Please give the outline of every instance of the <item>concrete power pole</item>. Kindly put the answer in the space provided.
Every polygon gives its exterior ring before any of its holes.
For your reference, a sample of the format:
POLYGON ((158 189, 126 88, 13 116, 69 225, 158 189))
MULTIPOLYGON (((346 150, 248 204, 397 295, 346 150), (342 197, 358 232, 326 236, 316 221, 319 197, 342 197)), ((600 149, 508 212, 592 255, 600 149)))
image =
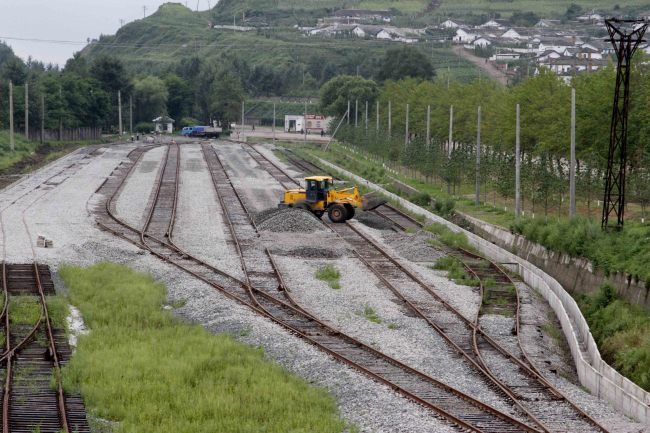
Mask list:
POLYGON ((122 107, 121 92, 122 91, 118 90, 118 119, 119 135, 121 136, 123 132, 122 111, 122 107))
POLYGON ((521 214, 520 181, 520 172, 521 168, 520 155, 521 151, 520 136, 520 106, 518 103, 516 106, 516 138, 515 161, 515 214, 516 218, 519 218, 521 214))
POLYGON ((244 134, 245 114, 245 102, 246 101, 242 100, 242 104, 241 121, 241 129, 240 127, 241 133, 241 137, 240 137, 242 141, 246 141, 244 139, 244 134))
POLYGON ((409 140, 409 104, 406 104, 406 115, 405 134, 405 148, 408 144, 409 140))
MULTIPOLYGON (((59 115, 59 130, 58 141, 62 141, 63 139, 63 118, 61 112, 59 115)), ((62 88, 60 85, 59 90, 59 100, 62 104, 63 99, 62 98, 62 88)))
POLYGON ((10 146, 12 153, 15 149, 14 125, 13 100, 13 84, 11 80, 9 83, 9 115, 10 137, 10 146))
POLYGON ((571 113, 571 121, 570 166, 570 194, 569 215, 570 219, 576 216, 576 150, 576 95, 575 88, 572 88, 571 113))
POLYGON ((453 115, 454 117, 453 104, 450 108, 449 130, 448 147, 448 158, 450 159, 452 154, 453 146, 453 115))
POLYGON ((379 101, 377 101, 376 104, 376 131, 379 132, 380 113, 379 106, 379 101))
POLYGON ((40 142, 42 145, 44 141, 45 127, 45 96, 41 94, 41 127, 40 142))
POLYGON ((429 148, 430 144, 430 129, 431 111, 431 107, 429 104, 427 107, 426 132, 426 143, 427 149, 429 148))
POLYGON ((307 140, 307 101, 305 101, 304 106, 304 123, 303 127, 304 131, 304 142, 308 141, 307 140))
POLYGON ((350 100, 348 100, 347 109, 347 123, 349 126, 350 122, 350 111, 351 105, 350 100))
POLYGON ((359 127, 358 126, 358 99, 356 99, 355 102, 355 128, 359 127))
POLYGON ((26 140, 29 140, 29 84, 25 82, 25 136, 26 140))
POLYGON ((480 172, 481 164, 481 106, 478 106, 477 117, 477 130, 476 153, 476 181, 475 202, 476 206, 480 206, 480 186, 481 170, 480 172))
POLYGON ((276 138, 275 130, 276 128, 276 103, 274 103, 273 106, 273 122, 272 126, 273 142, 275 142, 276 138))
POLYGON ((391 137, 392 131, 392 104, 390 100, 389 99, 388 106, 388 136, 391 137))
POLYGON ((131 94, 129 97, 129 121, 130 131, 130 135, 133 135, 133 99, 131 94))
POLYGON ((368 102, 366 99, 365 106, 365 129, 367 134, 369 120, 368 117, 369 113, 368 112, 368 102))

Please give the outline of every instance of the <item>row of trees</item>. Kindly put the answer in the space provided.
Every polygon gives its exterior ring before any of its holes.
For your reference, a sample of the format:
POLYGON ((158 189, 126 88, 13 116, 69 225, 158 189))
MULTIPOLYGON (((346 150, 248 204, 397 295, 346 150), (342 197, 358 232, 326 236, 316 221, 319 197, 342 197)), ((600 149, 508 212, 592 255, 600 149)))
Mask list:
MULTIPOLYGON (((459 190, 462 184, 473 185, 475 178, 475 147, 477 131, 477 107, 481 106, 482 114, 481 133, 483 146, 482 159, 482 184, 502 197, 513 197, 514 190, 515 106, 521 106, 522 192, 529 211, 547 214, 552 207, 567 209, 570 132, 571 87, 553 73, 542 70, 540 74, 513 87, 505 88, 489 81, 476 81, 466 84, 446 80, 430 81, 411 79, 385 82, 381 87, 375 82, 354 77, 338 77, 323 87, 321 93, 322 110, 340 118, 344 115, 350 99, 352 124, 342 128, 340 137, 390 161, 398 161, 423 173, 434 173, 459 190), (449 154, 449 134, 450 110, 453 105, 452 150, 449 154), (369 128, 365 129, 365 100, 370 105, 369 128), (426 138, 428 106, 430 110, 430 138, 426 138), (391 108, 391 134, 387 134, 389 103, 391 108), (409 110, 409 136, 406 136, 406 105, 409 110), (377 131, 376 116, 377 103, 380 111, 380 123, 377 131), (354 113, 357 99, 360 113, 354 113), (358 128, 353 127, 357 118, 358 128)), ((606 165, 615 76, 615 68, 611 66, 600 71, 579 75, 571 81, 577 95, 577 130, 578 192, 588 209, 595 210, 595 201, 601 199, 602 179, 606 165)), ((628 197, 641 205, 643 214, 650 199, 650 144, 649 113, 645 108, 650 98, 650 69, 638 58, 634 66, 630 115, 628 197)))

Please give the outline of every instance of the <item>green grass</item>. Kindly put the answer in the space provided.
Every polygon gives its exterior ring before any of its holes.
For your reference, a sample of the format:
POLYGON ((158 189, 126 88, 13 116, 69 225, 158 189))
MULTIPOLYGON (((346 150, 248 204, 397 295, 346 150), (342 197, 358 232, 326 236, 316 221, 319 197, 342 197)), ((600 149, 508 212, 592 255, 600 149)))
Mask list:
POLYGON ((650 310, 629 303, 618 298, 612 286, 605 284, 599 290, 597 294, 590 296, 578 296, 577 300, 589 324, 591 332, 601 351, 603 358, 622 374, 646 390, 650 392, 650 310))
POLYGON ((316 271, 315 276, 318 279, 327 282, 330 287, 337 290, 341 288, 340 283, 340 272, 332 265, 327 265, 322 267, 316 271))
POLYGON ((480 281, 470 276, 461 262, 457 259, 451 256, 444 256, 437 260, 433 268, 437 270, 444 270, 448 272, 448 278, 461 285, 476 287, 480 285, 480 281))
POLYGON ((455 232, 451 230, 445 225, 437 223, 433 223, 426 226, 425 230, 436 235, 437 239, 444 244, 452 248, 462 248, 466 250, 470 250, 472 249, 465 234, 461 232, 455 232))
POLYGON ((365 318, 369 321, 377 324, 381 324, 382 320, 377 313, 371 306, 367 305, 364 308, 363 313, 363 317, 365 318))
POLYGON ((69 288, 71 302, 79 308, 91 332, 80 338, 76 354, 64 371, 66 389, 80 389, 90 412, 95 416, 116 422, 115 432, 161 433, 200 432, 339 432, 347 428, 338 416, 334 399, 323 390, 312 386, 265 359, 264 351, 241 344, 226 335, 212 335, 201 327, 183 323, 162 307, 165 301, 165 288, 150 277, 119 265, 104 263, 88 268, 64 266, 60 273, 69 288))
POLYGON ((35 325, 39 319, 41 314, 41 308, 39 300, 36 296, 12 296, 9 303, 10 321, 12 325, 35 325))

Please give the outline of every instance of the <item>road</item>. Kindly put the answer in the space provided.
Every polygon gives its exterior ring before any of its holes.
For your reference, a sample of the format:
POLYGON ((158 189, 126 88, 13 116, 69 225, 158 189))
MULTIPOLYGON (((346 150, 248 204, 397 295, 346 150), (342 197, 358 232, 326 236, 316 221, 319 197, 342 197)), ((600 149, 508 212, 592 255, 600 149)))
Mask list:
POLYGON ((502 71, 495 67, 493 63, 485 61, 485 58, 478 57, 472 54, 468 51, 462 46, 458 45, 453 47, 453 51, 458 55, 471 62, 475 65, 483 70, 489 76, 498 82, 504 85, 508 85, 508 76, 502 71))

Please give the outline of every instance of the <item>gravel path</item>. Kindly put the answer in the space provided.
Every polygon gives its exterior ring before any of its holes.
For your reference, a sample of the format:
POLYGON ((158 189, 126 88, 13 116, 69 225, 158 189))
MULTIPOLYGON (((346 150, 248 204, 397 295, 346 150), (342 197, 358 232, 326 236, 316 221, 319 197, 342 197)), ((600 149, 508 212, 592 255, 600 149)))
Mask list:
POLYGON ((179 196, 177 211, 177 221, 173 236, 174 241, 180 248, 193 255, 200 257, 208 263, 235 276, 243 278, 243 274, 236 250, 230 239, 230 233, 224 220, 220 204, 212 183, 212 178, 209 172, 201 150, 201 146, 197 144, 181 145, 181 166, 179 196))
MULTIPOLYGON (((338 329, 391 356, 497 408, 508 413, 510 407, 488 388, 456 353, 449 349, 443 339, 421 319, 415 317, 371 274, 359 260, 348 258, 336 260, 298 260, 282 256, 278 261, 278 265, 294 297, 301 306, 338 329), (334 265, 341 274, 340 289, 333 289, 325 282, 315 278, 315 272, 325 265, 334 265), (381 323, 376 323, 368 317, 373 311, 381 323)), ((413 284, 405 284, 401 289, 408 291, 418 290, 413 284)))
POLYGON ((126 181, 121 193, 115 203, 116 212, 119 217, 129 224, 140 229, 144 224, 145 210, 154 192, 153 187, 166 154, 166 146, 160 146, 146 152, 133 170, 132 176, 126 181))

